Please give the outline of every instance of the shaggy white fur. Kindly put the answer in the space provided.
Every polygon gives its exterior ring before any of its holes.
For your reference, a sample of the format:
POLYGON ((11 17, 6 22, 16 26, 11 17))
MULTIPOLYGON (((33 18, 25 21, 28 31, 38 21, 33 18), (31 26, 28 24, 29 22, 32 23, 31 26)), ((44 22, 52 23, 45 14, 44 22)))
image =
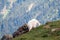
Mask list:
POLYGON ((27 24, 29 29, 29 31, 33 28, 35 28, 41 25, 41 23, 37 20, 35 19, 30 20, 27 24))

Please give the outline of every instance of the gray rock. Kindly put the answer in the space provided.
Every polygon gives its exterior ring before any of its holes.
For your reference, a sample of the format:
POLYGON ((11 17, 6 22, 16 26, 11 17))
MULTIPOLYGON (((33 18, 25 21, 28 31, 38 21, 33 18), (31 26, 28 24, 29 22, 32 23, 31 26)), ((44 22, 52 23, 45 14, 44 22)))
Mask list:
POLYGON ((0 39, 3 40, 12 40, 13 36, 11 34, 7 34, 5 35, 0 39))

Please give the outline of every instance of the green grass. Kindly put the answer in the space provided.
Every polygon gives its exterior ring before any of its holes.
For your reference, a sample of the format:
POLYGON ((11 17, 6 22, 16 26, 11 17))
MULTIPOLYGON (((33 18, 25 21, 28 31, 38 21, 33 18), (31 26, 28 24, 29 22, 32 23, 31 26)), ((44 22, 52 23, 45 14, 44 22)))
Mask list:
POLYGON ((42 25, 39 27, 35 29, 33 29, 29 32, 19 36, 15 38, 12 39, 14 40, 60 40, 60 34, 58 32, 56 33, 57 32, 51 33, 51 29, 54 28, 60 27, 60 21, 55 21, 53 22, 49 22, 44 25, 42 25), (46 25, 48 25, 52 28, 48 29, 42 28, 46 25), (58 35, 57 36, 57 34, 58 34, 58 35))

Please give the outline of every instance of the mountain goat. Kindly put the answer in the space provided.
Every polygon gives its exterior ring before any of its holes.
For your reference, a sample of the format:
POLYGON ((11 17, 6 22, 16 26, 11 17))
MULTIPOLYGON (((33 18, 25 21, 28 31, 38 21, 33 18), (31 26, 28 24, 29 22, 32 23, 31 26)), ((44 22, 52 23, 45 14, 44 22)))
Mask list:
POLYGON ((38 20, 34 19, 30 20, 27 24, 27 25, 29 29, 29 31, 33 28, 35 28, 41 25, 41 24, 38 20))

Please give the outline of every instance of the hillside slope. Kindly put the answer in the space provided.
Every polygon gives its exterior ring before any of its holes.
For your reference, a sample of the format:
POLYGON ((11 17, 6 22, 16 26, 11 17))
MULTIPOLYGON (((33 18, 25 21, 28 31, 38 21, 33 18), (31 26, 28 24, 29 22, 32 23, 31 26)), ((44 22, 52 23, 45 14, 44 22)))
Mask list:
MULTIPOLYGON (((35 29, 33 29, 29 32, 22 35, 15 38, 12 39, 14 40, 60 40, 60 33, 56 32, 53 32, 52 34, 51 29, 55 28, 59 28, 60 26, 60 21, 55 21, 53 22, 48 22, 44 25, 42 25, 39 27, 35 29), (51 27, 49 28, 44 28, 46 25, 47 27, 47 25, 51 27)), ((59 32, 60 32, 60 31, 59 30, 59 32)))
POLYGON ((60 0, 0 0, 0 38, 5 34, 11 34, 16 31, 19 27, 26 23, 30 20, 35 18, 40 22, 42 23, 40 24, 44 24, 48 21, 60 20, 60 0))

